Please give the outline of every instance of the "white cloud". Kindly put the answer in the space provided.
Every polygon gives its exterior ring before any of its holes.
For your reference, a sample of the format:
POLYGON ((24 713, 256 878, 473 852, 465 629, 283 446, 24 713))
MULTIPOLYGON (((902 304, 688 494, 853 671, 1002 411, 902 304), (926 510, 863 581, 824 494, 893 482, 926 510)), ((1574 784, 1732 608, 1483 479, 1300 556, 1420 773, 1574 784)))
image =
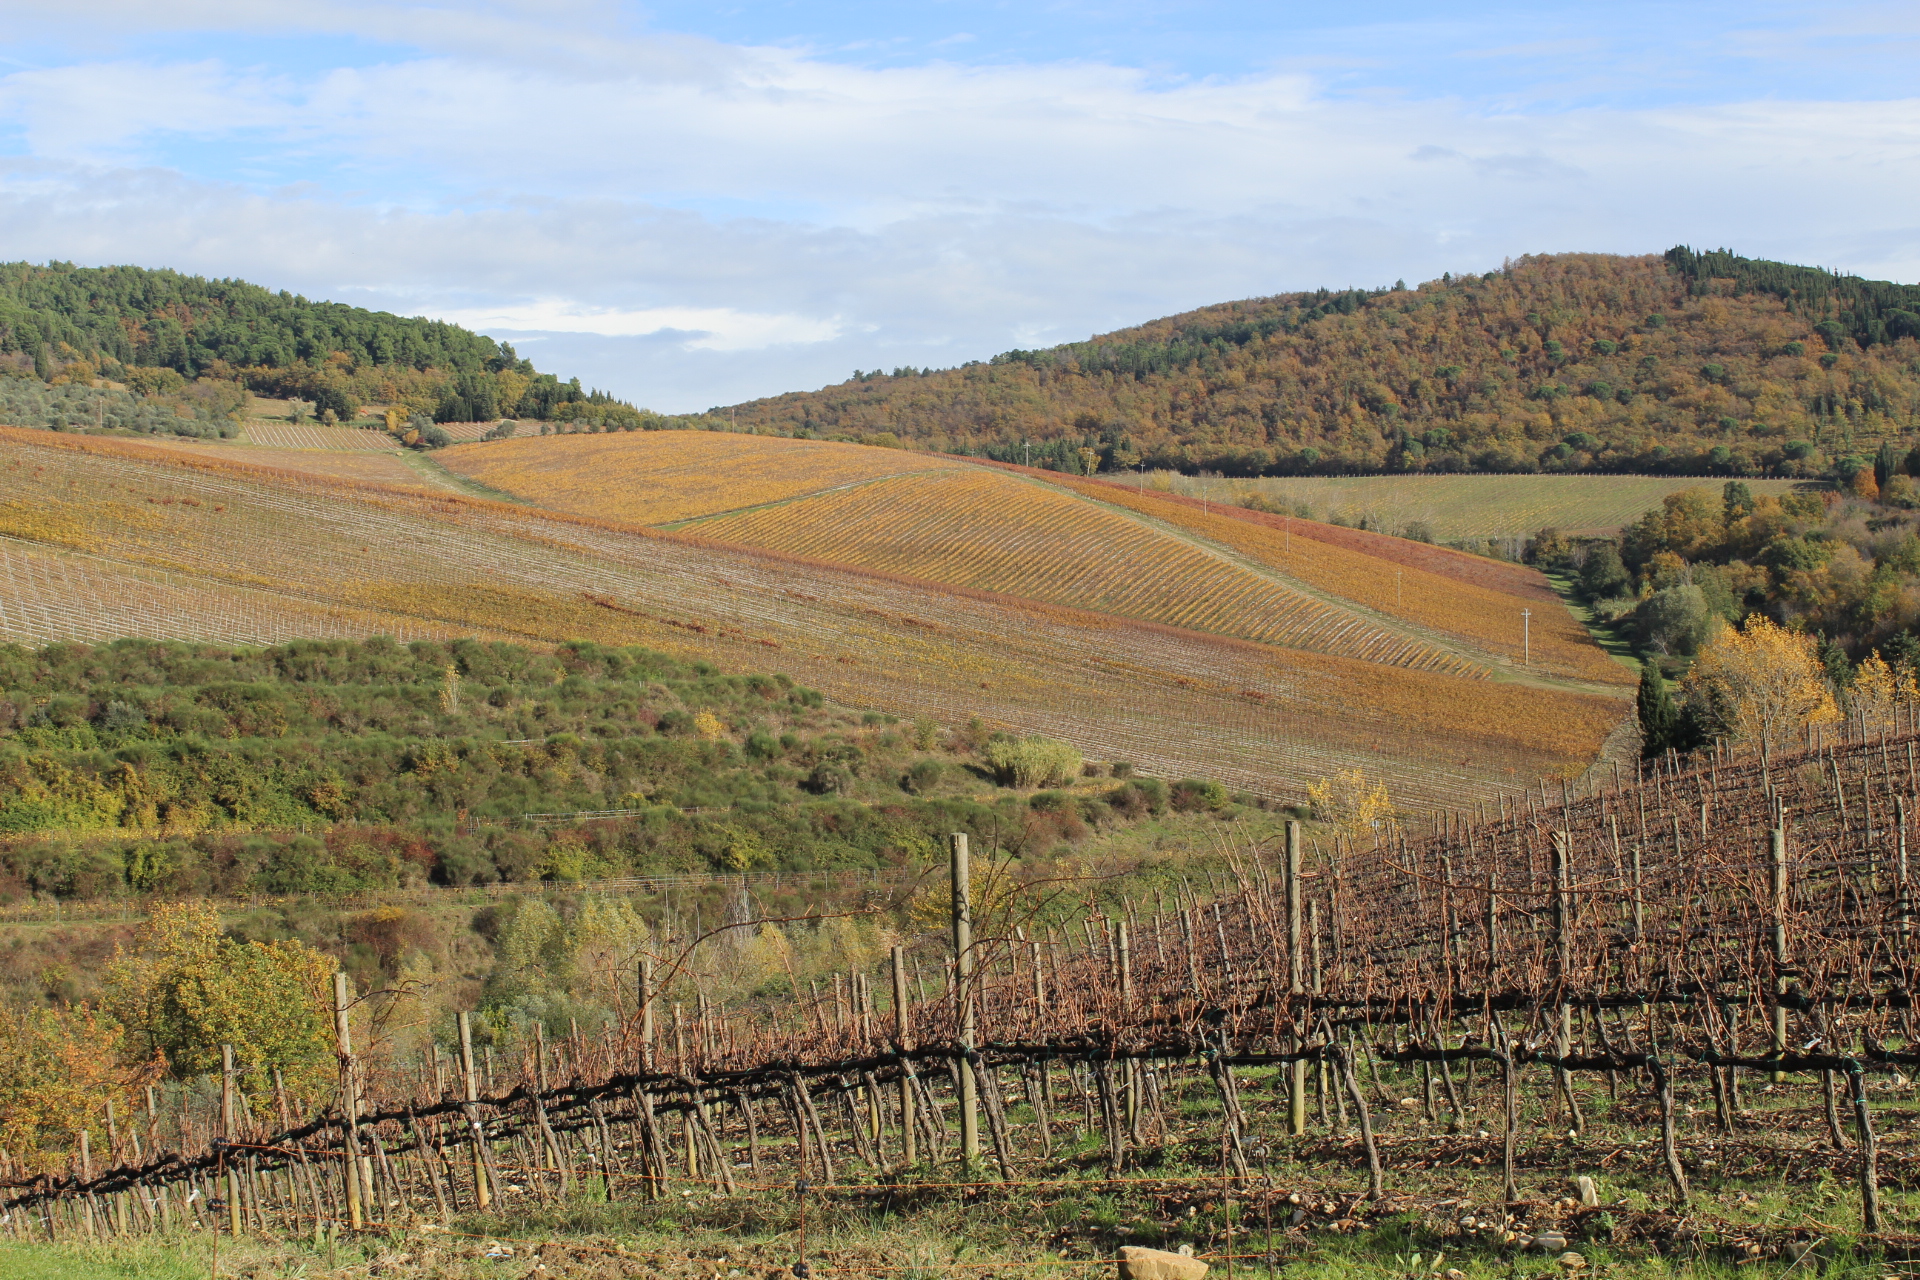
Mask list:
POLYGON ((1658 251, 1680 240, 1910 279, 1920 275, 1920 99, 1494 113, 1461 101, 1329 96, 1299 74, 1169 82, 1101 63, 856 68, 788 51, 626 31, 595 4, 427 7, 199 2, 180 9, 92 3, 87 21, 343 33, 392 42, 352 65, 258 69, 236 54, 180 62, 118 54, 0 77, 0 125, 11 123, 32 154, 0 163, 0 231, 14 256, 167 265, 539 338, 539 362, 665 408, 691 408, 841 378, 853 367, 950 364, 1014 346, 1066 340, 1208 302, 1302 287, 1411 281, 1541 250, 1658 251), (276 170, 272 185, 250 175, 255 160, 276 170))
POLYGON ((565 299, 542 299, 523 304, 488 308, 431 309, 431 317, 490 333, 525 334, 591 334, 610 337, 648 336, 668 332, 687 335, 684 345, 695 350, 732 351, 752 350, 779 344, 824 342, 840 335, 842 327, 837 320, 793 315, 750 313, 728 308, 662 307, 639 310, 583 310, 565 299))

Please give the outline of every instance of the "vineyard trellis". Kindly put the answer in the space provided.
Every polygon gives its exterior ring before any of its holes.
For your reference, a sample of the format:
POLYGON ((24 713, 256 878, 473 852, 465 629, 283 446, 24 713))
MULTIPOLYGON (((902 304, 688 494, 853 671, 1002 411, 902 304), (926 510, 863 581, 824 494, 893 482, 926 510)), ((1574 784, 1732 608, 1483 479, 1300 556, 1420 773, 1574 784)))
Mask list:
MULTIPOLYGON (((1920 786, 1920 732, 1855 733, 1760 757, 1717 751, 1686 769, 1671 760, 1584 797, 1540 791, 1358 844, 1305 845, 1292 825, 1283 850, 1243 851, 1211 894, 1185 884, 1168 900, 1126 902, 1046 930, 1026 908, 1046 886, 954 892, 954 949, 935 982, 898 946, 881 972, 848 971, 812 998, 728 1010, 675 993, 673 957, 638 962, 635 1014, 596 1035, 534 1036, 502 1060, 476 1048, 464 1014, 455 1053, 406 1062, 355 1057, 344 976, 336 993, 341 1089, 327 1106, 296 1116, 275 1074, 271 1123, 249 1115, 229 1058, 216 1111, 159 1115, 116 1129, 104 1172, 82 1139, 66 1174, 11 1179, 3 1225, 18 1235, 163 1229, 304 1231, 316 1223, 432 1218, 562 1194, 592 1176, 612 1195, 663 1196, 680 1183, 723 1195, 803 1181, 861 1196, 912 1165, 959 1160, 966 1180, 1014 1180, 1053 1156, 1063 1127, 1100 1135, 1110 1176, 1171 1135, 1172 1099, 1201 1088, 1217 1100, 1220 1180, 1245 1186, 1276 1143, 1359 1169, 1355 1198, 1379 1197, 1415 1141, 1461 1144, 1498 1169, 1510 1202, 1526 1160, 1520 1094, 1540 1095, 1543 1131, 1581 1133, 1597 1082, 1628 1096, 1613 1114, 1646 1127, 1647 1141, 1626 1152, 1687 1205, 1700 1169, 1680 1092, 1708 1099, 1723 1143, 1735 1143, 1743 1083, 1765 1075, 1778 1121, 1802 1114, 1820 1143, 1794 1145, 1792 1124, 1737 1140, 1749 1160, 1847 1175, 1859 1188, 1863 1230, 1892 1238, 1878 1190, 1920 1183, 1909 1113, 1885 1105, 1914 1070, 1915 890, 1908 839, 1920 786), (1440 1094, 1461 1135, 1443 1140, 1395 1132, 1407 1110, 1382 1083, 1417 1071, 1430 1121, 1440 1094), (1285 1132, 1259 1132, 1264 1112, 1242 1100, 1247 1068, 1276 1068, 1285 1132)), ((968 883, 965 837, 955 837, 953 884, 968 883)))

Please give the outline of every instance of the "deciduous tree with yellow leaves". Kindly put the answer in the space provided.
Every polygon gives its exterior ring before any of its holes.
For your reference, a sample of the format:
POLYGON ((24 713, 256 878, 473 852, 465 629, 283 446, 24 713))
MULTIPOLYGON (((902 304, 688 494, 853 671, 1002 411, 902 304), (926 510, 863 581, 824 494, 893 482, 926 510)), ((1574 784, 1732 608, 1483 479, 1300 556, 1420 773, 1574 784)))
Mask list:
POLYGON ((1307 787, 1308 799, 1315 819, 1329 825, 1341 834, 1353 839, 1369 834, 1394 816, 1394 809, 1385 785, 1369 778, 1363 769, 1341 771, 1307 787))
POLYGON ((1688 697, 1725 736, 1733 740, 1777 746, 1790 740, 1808 725, 1838 721, 1840 714, 1813 636, 1781 627, 1758 613, 1749 618, 1742 629, 1723 625, 1702 647, 1698 658, 1683 683, 1688 697))

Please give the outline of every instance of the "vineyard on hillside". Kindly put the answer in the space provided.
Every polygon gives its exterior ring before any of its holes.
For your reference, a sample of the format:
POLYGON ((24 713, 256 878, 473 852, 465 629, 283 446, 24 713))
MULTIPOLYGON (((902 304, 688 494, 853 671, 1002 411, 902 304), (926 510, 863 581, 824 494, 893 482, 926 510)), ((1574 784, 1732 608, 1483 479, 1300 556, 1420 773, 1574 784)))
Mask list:
POLYGON ((1076 497, 985 469, 970 469, 896 477, 691 525, 693 532, 749 545, 1198 630, 1398 666, 1466 675, 1483 674, 1476 666, 1233 564, 1210 552, 1076 497))
POLYGON ((1121 484, 1060 478, 1056 484, 1196 533, 1322 592, 1413 623, 1539 672, 1615 685, 1630 684, 1634 675, 1602 651, 1532 571, 1516 569, 1500 576, 1509 579, 1506 590, 1461 580, 1468 574, 1492 578, 1485 561, 1459 552, 1388 544, 1363 552, 1341 544, 1314 522, 1210 505, 1202 501, 1153 494, 1121 484), (1430 566, 1420 562, 1445 557, 1462 563, 1430 566), (1522 609, 1530 613, 1523 630, 1522 609))
MULTIPOLYGON (((1360 838, 1236 850, 1226 881, 1056 914, 1092 886, 1021 882, 1017 864, 972 865, 963 837, 952 849, 949 933, 931 929, 813 990, 723 1007, 686 982, 683 923, 664 949, 623 958, 624 1013, 618 1024, 477 1051, 464 1014, 448 1051, 406 1061, 364 1052, 372 1008, 336 982, 338 1088, 307 1106, 260 1085, 275 1063, 228 1061, 207 1093, 95 1128, 51 1171, 15 1167, 4 1225, 18 1236, 189 1229, 303 1234, 326 1222, 383 1230, 550 1202, 587 1183, 611 1199, 800 1193, 881 1211, 957 1197, 993 1214, 1013 1211, 994 1191, 1083 1186, 1154 1206, 1134 1220, 1215 1260, 1296 1258, 1311 1233, 1347 1233, 1372 1216, 1416 1213, 1450 1253, 1531 1246, 1552 1255, 1635 1245, 1701 1261, 1803 1260, 1834 1236, 1911 1257, 1920 1176, 1914 873, 1908 849, 1920 781, 1911 708, 1892 724, 1756 759, 1717 753, 1684 770, 1667 765, 1584 794, 1546 787, 1412 830, 1388 826, 1360 838), (1785 1185, 1805 1201, 1785 1218, 1738 1217, 1759 1179, 1785 1185)), ((1128 1236, 1070 1222, 1043 1247, 1086 1264, 1128 1236)), ((733 923, 746 929, 795 909, 770 898, 733 923)))
POLYGON ((803 497, 808 494, 897 475, 962 468, 966 464, 918 453, 856 445, 714 432, 665 431, 634 434, 573 436, 544 440, 521 439, 442 451, 436 457, 456 473, 554 510, 650 525, 661 525, 803 497))
MULTIPOLYGON (((1147 488, 1219 503, 1242 503, 1253 497, 1278 507, 1304 507, 1316 517, 1400 535, 1418 523, 1438 542, 1525 538, 1548 526, 1579 533, 1614 533, 1677 491, 1722 483, 1711 477, 1568 475, 1412 475, 1351 477, 1203 478, 1158 471, 1144 480, 1147 488)), ((1754 495, 1788 493, 1802 481, 1757 479, 1744 480, 1754 495)))
MULTIPOLYGON (((104 585, 81 596, 50 589, 38 568, 0 583, 11 618, 34 608, 29 639, 175 634, 174 623, 131 607, 148 587, 114 588, 157 570, 190 595, 191 618, 216 617, 235 588, 283 602, 291 619, 316 609, 365 618, 368 633, 466 634, 552 643, 576 638, 649 647, 738 669, 780 671, 846 705, 1067 738, 1095 758, 1127 760, 1157 774, 1209 776, 1258 793, 1299 796, 1309 782, 1357 767, 1385 780, 1401 803, 1418 808, 1585 768, 1627 711, 1622 701, 1247 643, 990 593, 958 589, 530 508, 255 468, 157 449, 29 432, 0 432, 0 536, 83 556, 104 585)), ((251 639, 255 630, 206 639, 251 639)))

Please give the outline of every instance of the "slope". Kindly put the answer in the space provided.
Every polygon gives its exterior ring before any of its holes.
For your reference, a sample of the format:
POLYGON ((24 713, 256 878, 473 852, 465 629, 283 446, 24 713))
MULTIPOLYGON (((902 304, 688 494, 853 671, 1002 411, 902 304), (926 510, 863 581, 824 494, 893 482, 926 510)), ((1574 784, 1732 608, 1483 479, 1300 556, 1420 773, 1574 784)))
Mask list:
POLYGON ((1155 773, 1212 776, 1263 793, 1299 798, 1306 784, 1340 769, 1366 767, 1415 807, 1510 789, 1516 782, 1583 769, 1623 714, 1617 698, 1385 666, 1340 655, 1288 650, 976 590, 961 589, 609 521, 469 498, 277 471, 133 444, 0 429, 0 630, 14 640, 103 639, 127 635, 284 639, 308 629, 303 614, 333 618, 330 632, 638 644, 737 670, 775 670, 849 705, 1067 737, 1096 758, 1131 760, 1155 773), (235 600, 257 606, 236 621, 235 600))
POLYGON ((1675 249, 1663 258, 1573 254, 1522 258, 1498 272, 1430 281, 1416 288, 1287 294, 1226 303, 1047 350, 1016 350, 953 370, 873 372, 833 387, 746 403, 728 411, 743 428, 839 435, 892 431, 932 448, 1085 471, 1084 448, 1100 470, 1158 467, 1249 476, 1394 471, 1559 471, 1816 474, 1879 438, 1913 432, 1920 393, 1920 286, 1883 285, 1799 267, 1675 249))
POLYGON ((662 431, 631 435, 578 435, 555 438, 528 438, 457 446, 437 452, 435 460, 462 476, 554 509, 646 524, 664 524, 782 501, 836 487, 898 474, 961 468, 967 464, 921 453, 837 443, 803 441, 715 432, 662 431))
POLYGON ((742 435, 667 432, 467 445, 438 454, 455 472, 548 508, 675 524, 711 537, 827 561, 1268 643, 1401 666, 1479 674, 1524 665, 1522 608, 1542 614, 1532 675, 1619 684, 1623 674, 1585 635, 1534 571, 1393 538, 1246 512, 1240 521, 1106 484, 1087 484, 1053 473, 887 449, 742 435))
POLYGON ((1318 593, 1443 635, 1535 673, 1615 685, 1632 684, 1634 677, 1599 648, 1536 571, 1418 542, 1142 490, 1107 481, 1051 477, 1059 486, 1140 514, 1225 547, 1318 593))

